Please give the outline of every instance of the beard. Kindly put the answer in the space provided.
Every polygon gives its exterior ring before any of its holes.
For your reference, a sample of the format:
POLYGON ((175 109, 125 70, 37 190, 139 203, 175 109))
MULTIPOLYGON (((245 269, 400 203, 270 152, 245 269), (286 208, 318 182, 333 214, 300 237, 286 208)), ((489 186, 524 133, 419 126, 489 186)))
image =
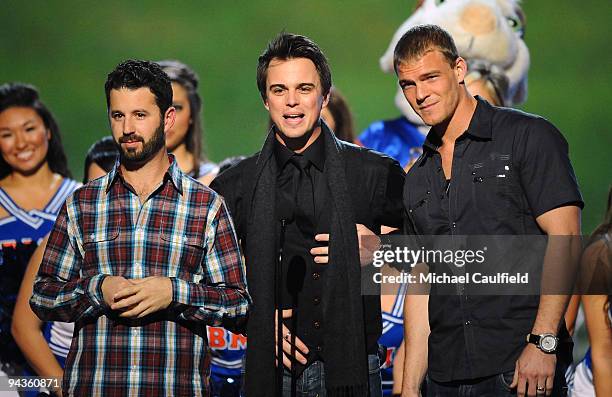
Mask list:
POLYGON ((145 142, 144 138, 142 136, 135 134, 120 137, 115 143, 120 153, 120 160, 123 165, 128 166, 140 165, 147 162, 149 160, 161 150, 165 148, 165 142, 164 125, 162 121, 155 131, 153 136, 150 140, 145 142), (131 142, 136 142, 138 141, 143 142, 142 150, 130 149, 124 149, 121 145, 122 143, 131 142))

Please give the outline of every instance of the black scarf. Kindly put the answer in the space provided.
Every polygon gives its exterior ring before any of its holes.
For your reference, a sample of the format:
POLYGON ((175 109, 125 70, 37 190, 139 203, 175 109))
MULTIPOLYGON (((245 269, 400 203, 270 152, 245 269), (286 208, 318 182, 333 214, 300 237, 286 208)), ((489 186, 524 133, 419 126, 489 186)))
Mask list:
MULTIPOLYGON (((368 384, 367 352, 361 288, 358 243, 354 217, 348 192, 345 164, 342 154, 342 145, 322 122, 322 134, 324 139, 326 160, 324 173, 329 187, 333 211, 330 230, 330 257, 327 280, 322 298, 328 310, 324 315, 325 377, 326 390, 330 396, 368 396, 368 384)), ((251 180, 243 182, 251 184, 243 201, 251 205, 247 228, 245 248, 248 288, 253 300, 248 321, 248 343, 246 363, 245 388, 247 397, 269 397, 273 395, 275 379, 274 304, 274 274, 277 240, 276 231, 275 196, 277 169, 273 154, 275 135, 271 129, 257 160, 256 168, 251 180)))

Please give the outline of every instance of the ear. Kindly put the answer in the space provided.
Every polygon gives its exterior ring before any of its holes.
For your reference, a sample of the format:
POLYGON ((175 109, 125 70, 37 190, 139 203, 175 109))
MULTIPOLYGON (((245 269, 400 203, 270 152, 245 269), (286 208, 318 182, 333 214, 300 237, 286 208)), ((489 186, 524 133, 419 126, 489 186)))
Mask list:
POLYGON ((176 109, 172 106, 170 106, 166 111, 164 115, 164 132, 166 132, 171 129, 175 122, 176 116, 176 109))
POLYGON ((267 98, 263 100, 264 107, 269 111, 270 110, 268 100, 267 98))
POLYGON ((463 82, 465 77, 467 74, 467 62, 462 57, 458 57, 456 61, 454 69, 458 82, 463 82))
POLYGON ((46 136, 48 141, 52 140, 51 139, 51 131, 48 127, 46 130, 46 136))
POLYGON ((322 109, 323 108, 324 108, 328 105, 331 93, 329 91, 326 96, 323 97, 322 109))

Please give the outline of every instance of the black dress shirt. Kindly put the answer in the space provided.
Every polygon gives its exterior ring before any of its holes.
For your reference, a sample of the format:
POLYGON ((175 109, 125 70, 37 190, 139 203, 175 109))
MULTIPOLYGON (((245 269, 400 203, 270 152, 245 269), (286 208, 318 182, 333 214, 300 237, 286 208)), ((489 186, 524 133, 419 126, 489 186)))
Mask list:
MULTIPOLYGON (((408 228, 417 234, 432 235, 543 235, 536 221, 537 217, 555 208, 566 205, 584 206, 568 154, 568 145, 559 131, 545 119, 516 110, 494 107, 477 97, 478 103, 468 128, 455 142, 450 183, 446 182, 438 149, 442 141, 432 130, 427 137, 423 154, 407 174, 404 192, 404 204, 407 211, 408 228)), ((513 370, 517 359, 525 345, 525 335, 531 331, 537 312, 539 296, 493 296, 439 295, 435 283, 431 291, 429 303, 429 317, 431 332, 429 339, 429 377, 440 382, 477 378, 513 370)), ((559 337, 567 336, 567 331, 563 325, 559 337)))
MULTIPOLYGON (((322 358, 321 353, 323 349, 323 307, 321 303, 322 287, 325 283, 326 265, 315 263, 309 249, 323 244, 315 242, 314 235, 321 233, 329 233, 329 206, 324 206, 329 200, 329 194, 324 174, 325 156, 323 137, 319 136, 308 148, 298 155, 279 142, 275 142, 274 154, 278 172, 276 188, 276 212, 286 219, 285 235, 282 262, 282 307, 293 309, 293 317, 284 321, 288 328, 307 345, 312 353, 308 357, 310 362, 322 358), (315 208, 310 219, 298 216, 298 201, 297 195, 307 195, 299 200, 313 200, 309 204, 315 208), (300 189, 299 180, 311 178, 314 196, 300 189), (299 170, 298 161, 308 165, 306 170, 299 170)), ((277 233, 280 235, 280 225, 277 233)))

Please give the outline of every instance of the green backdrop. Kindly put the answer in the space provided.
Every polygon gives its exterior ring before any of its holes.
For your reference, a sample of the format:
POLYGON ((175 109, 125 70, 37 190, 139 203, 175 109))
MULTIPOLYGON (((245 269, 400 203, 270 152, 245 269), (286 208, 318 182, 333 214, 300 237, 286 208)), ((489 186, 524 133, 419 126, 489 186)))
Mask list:
MULTIPOLYGON (((103 85, 107 73, 120 61, 127 58, 161 59, 177 58, 193 66, 200 75, 207 154, 216 162, 230 155, 249 154, 258 149, 266 129, 267 117, 256 88, 255 69, 257 57, 269 39, 282 30, 306 34, 322 46, 331 62, 334 82, 350 101, 358 129, 362 130, 372 121, 397 115, 393 102, 395 79, 379 70, 378 61, 396 29, 412 11, 415 0, 301 0, 285 2, 275 1, 178 1, 174 2, 128 1, 2 1, 2 21, 0 25, 0 82, 18 80, 38 85, 43 98, 59 119, 71 168, 77 179, 81 177, 85 151, 94 140, 108 133, 103 85)), ((605 0, 560 1, 556 0, 526 0, 523 5, 528 19, 526 39, 531 52, 532 63, 529 80, 529 98, 522 109, 546 116, 564 133, 570 144, 571 156, 587 205, 584 213, 583 232, 588 233, 602 219, 607 191, 612 180, 611 139, 610 128, 612 116, 605 106, 605 95, 611 84, 608 20, 612 2, 605 0)))

